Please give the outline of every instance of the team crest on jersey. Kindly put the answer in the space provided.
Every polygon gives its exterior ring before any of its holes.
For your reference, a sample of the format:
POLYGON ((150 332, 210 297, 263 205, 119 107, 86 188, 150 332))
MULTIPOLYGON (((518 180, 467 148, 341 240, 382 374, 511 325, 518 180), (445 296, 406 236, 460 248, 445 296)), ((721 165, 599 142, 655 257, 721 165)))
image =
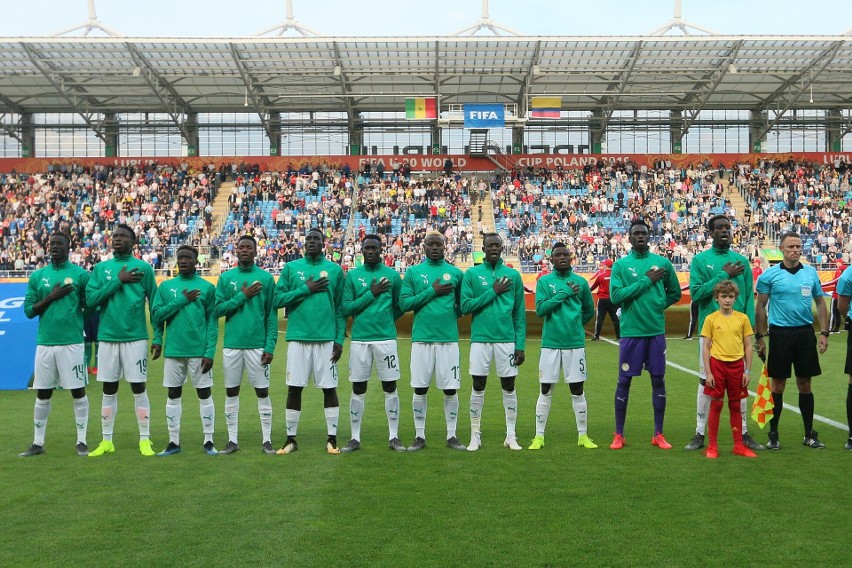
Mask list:
POLYGON ((444 273, 442 277, 443 280, 445 281, 449 281, 451 278, 450 274, 446 273, 444 273))
POLYGON ((621 366, 622 371, 626 372, 630 370, 630 367, 628 363, 623 363, 621 366))
POLYGON ((658 268, 658 266, 654 265, 650 268, 653 270, 657 270, 658 268))
POLYGON ((73 284, 73 279, 69 277, 64 280, 64 285, 69 285, 73 284))
POLYGON ((321 279, 322 278, 328 277, 328 272, 326 271, 321 271, 319 275, 320 275, 321 279))

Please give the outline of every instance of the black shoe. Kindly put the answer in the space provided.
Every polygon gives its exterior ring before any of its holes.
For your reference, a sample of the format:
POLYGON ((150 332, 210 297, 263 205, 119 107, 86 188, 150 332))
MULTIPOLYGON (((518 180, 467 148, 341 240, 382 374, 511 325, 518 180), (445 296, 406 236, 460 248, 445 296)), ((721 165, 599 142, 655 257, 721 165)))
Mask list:
POLYGON ((160 457, 165 457, 169 456, 174 455, 181 452, 181 447, 178 445, 170 441, 165 449, 156 455, 160 457))
POLYGON ((360 441, 353 438, 348 441, 343 448, 339 450, 344 453, 349 453, 354 452, 360 450, 360 441))
POLYGON ((690 341, 694 338, 691 336, 686 336, 682 339, 690 341))
MULTIPOLYGON (((219 453, 227 455, 235 453, 240 451, 240 448, 237 442, 230 441, 229 440, 225 447, 219 453)), ((271 450, 271 443, 270 448, 271 450)))
POLYGON ((20 457, 30 457, 43 454, 45 453, 44 447, 40 445, 32 444, 27 450, 17 455, 20 457))
POLYGON ((217 450, 214 445, 213 441, 208 441, 203 444, 203 451, 208 455, 213 456, 217 456, 219 452, 217 450))
POLYGON ((689 443, 684 447, 684 450, 693 451, 701 449, 705 447, 705 435, 696 432, 689 443))
POLYGON ((85 457, 89 455, 89 449, 86 443, 82 442, 79 442, 76 446, 76 451, 77 455, 81 457, 85 457))
POLYGON ((596 336, 595 335, 592 339, 592 341, 600 341, 600 337, 596 336))
POLYGON ((824 449, 825 445, 818 439, 818 432, 813 429, 810 436, 805 436, 803 440, 803 445, 815 449, 824 449))
POLYGON ((446 440, 446 444, 448 448, 456 450, 466 451, 467 447, 454 436, 446 440))
POLYGON ((273 447, 271 441, 265 441, 262 445, 262 452, 267 455, 275 455, 276 451, 273 447))
POLYGON ((849 437, 845 445, 845 449, 848 450, 852 450, 852 437, 849 437))
POLYGON ((426 443, 424 438, 416 437, 412 443, 407 449, 408 452, 416 452, 421 450, 426 447, 426 443))
POLYGON ((401 442, 398 438, 394 438, 389 441, 388 448, 394 451, 403 452, 407 451, 407 449, 401 442))
POLYGON ((780 450, 781 448, 780 442, 777 433, 770 432, 768 438, 768 442, 766 445, 766 450, 780 450))
POLYGON ((754 451, 761 451, 767 448, 761 444, 757 442, 746 432, 743 436, 743 442, 745 446, 754 451))

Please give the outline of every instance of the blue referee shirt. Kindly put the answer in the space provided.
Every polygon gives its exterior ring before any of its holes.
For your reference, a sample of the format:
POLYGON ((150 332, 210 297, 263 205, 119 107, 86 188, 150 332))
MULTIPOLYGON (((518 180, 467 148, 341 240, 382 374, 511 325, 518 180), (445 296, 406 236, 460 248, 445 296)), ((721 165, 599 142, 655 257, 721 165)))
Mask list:
POLYGON ((787 327, 793 327, 813 325, 812 300, 818 296, 826 296, 822 289, 818 274, 811 266, 800 265, 792 269, 783 268, 783 263, 778 263, 763 273, 759 278, 756 285, 757 294, 765 294, 769 296, 768 322, 770 326, 787 327))
MULTIPOLYGON (((836 290, 839 295, 848 296, 852 296, 852 266, 846 268, 836 283, 836 290)), ((852 304, 850 304, 849 316, 852 317, 852 304)))

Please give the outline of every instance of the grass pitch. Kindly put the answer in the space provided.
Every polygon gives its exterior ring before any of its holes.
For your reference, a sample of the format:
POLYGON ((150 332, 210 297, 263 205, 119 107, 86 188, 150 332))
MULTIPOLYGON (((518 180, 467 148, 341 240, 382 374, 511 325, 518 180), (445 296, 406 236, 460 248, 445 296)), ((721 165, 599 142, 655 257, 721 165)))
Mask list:
MULTIPOLYGON (((801 417, 786 410, 781 423, 782 450, 751 460, 732 456, 725 409, 720 430, 720 460, 681 450, 694 432, 696 377, 670 367, 667 377, 668 403, 665 432, 674 449, 666 452, 650 446, 653 424, 648 375, 634 380, 625 434, 628 446, 620 452, 608 450, 614 423, 613 398, 617 372, 617 347, 604 342, 587 343, 589 434, 602 447, 592 451, 578 447, 569 391, 563 383, 556 388, 544 450, 513 452, 503 448, 504 420, 498 379, 489 378, 483 420, 483 447, 478 453, 458 452, 443 447, 445 431, 441 393, 430 389, 426 451, 402 455, 386 450, 387 428, 380 384, 373 379, 368 389, 360 453, 326 456, 321 393, 306 388, 299 433, 300 451, 290 456, 263 456, 254 390, 244 387, 241 401, 240 454, 214 457, 203 455, 197 400, 192 388, 185 388, 181 454, 164 459, 139 456, 132 396, 126 383, 121 386, 115 437, 116 453, 96 459, 75 457, 70 395, 56 392, 47 432, 46 455, 24 460, 15 456, 31 443, 33 392, 11 392, 0 395, 0 424, 5 435, 0 450, 0 526, 4 527, 1 566, 360 566, 449 565, 506 566, 690 566, 788 564, 847 566, 851 503, 849 487, 852 453, 842 449, 847 431, 821 423, 816 426, 828 448, 819 452, 802 446, 801 417)), ((830 350, 822 359, 824 375, 814 381, 817 414, 845 425, 846 377, 842 371, 846 335, 832 336, 830 350)), ((526 447, 534 434, 539 342, 531 339, 519 379, 518 440, 526 447)), ((167 443, 161 361, 151 362, 152 437, 157 452, 167 443)), ((280 447, 284 438, 284 349, 279 345, 273 367, 273 443, 280 447)), ((399 341, 402 362, 400 438, 408 445, 414 437, 407 366, 410 341, 399 341)), ((697 343, 671 338, 667 357, 685 368, 696 369, 697 343)), ((100 441, 100 387, 95 383, 88 389, 91 407, 89 442, 92 448, 100 441)), ((226 443, 220 360, 216 363, 217 447, 226 443)), ((471 380, 463 374, 458 437, 469 440, 468 402, 471 380)), ((341 402, 340 444, 348 439, 349 384, 344 379, 339 390, 341 402)), ((462 368, 466 372, 469 343, 462 341, 462 368)), ((749 429, 760 442, 766 437, 753 423, 749 429)), ((798 403, 792 384, 786 402, 798 403)), ((346 351, 340 375, 347 378, 346 351)))

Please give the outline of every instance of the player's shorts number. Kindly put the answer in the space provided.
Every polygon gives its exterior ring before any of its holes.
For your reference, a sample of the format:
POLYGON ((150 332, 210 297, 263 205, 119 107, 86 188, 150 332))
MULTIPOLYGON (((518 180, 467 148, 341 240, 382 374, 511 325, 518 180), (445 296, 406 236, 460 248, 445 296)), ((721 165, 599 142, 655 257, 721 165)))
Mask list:
POLYGON ((388 369, 394 369, 397 367, 396 362, 396 355, 391 354, 384 357, 388 369))

